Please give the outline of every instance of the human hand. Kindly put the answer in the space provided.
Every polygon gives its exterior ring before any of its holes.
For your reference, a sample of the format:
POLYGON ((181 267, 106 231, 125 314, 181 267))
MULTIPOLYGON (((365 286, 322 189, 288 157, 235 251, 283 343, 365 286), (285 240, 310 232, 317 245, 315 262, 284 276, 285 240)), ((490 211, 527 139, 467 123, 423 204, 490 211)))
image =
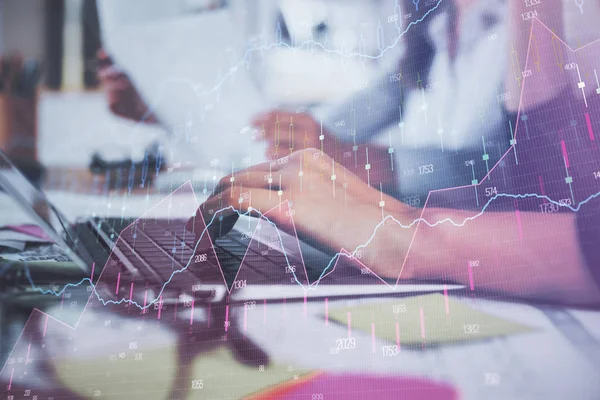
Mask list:
POLYGON ((268 144, 267 155, 270 159, 274 159, 288 155, 295 151, 310 148, 320 148, 325 144, 326 138, 329 139, 329 135, 323 131, 321 124, 317 122, 309 115, 274 110, 264 114, 256 116, 252 123, 259 130, 259 134, 258 138, 265 140, 268 144), (322 134, 324 140, 319 140, 322 134))
POLYGON ((139 94, 127 75, 113 63, 112 59, 101 49, 97 53, 98 63, 97 77, 105 91, 110 110, 117 115, 132 120, 150 123, 158 123, 156 116, 150 112, 148 107, 139 94))
POLYGON ((238 214, 248 213, 257 216, 265 216, 279 228, 302 239, 310 238, 317 241, 322 249, 337 252, 344 249, 350 252, 360 248, 363 257, 361 261, 375 272, 386 277, 397 277, 402 260, 406 255, 415 227, 410 224, 418 217, 420 211, 383 194, 365 183, 358 177, 317 149, 306 149, 274 161, 268 162, 228 176, 220 181, 213 194, 200 208, 205 221, 216 221, 216 216, 222 217, 230 229, 238 214))

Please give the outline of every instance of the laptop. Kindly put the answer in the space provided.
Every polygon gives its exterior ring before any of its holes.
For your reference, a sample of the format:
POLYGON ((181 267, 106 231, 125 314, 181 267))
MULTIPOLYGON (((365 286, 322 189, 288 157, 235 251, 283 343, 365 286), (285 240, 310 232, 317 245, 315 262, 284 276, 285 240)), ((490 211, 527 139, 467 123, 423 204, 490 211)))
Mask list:
MULTIPOLYGON (((141 280, 154 287, 182 292, 189 291, 192 296, 211 293, 207 301, 220 301, 228 295, 234 300, 297 300, 309 298, 342 297, 405 294, 459 289, 464 286, 420 283, 396 284, 395 280, 381 279, 348 253, 328 254, 278 229, 266 216, 262 218, 240 217, 232 229, 215 238, 208 234, 206 227, 213 222, 194 216, 194 232, 190 231, 189 219, 161 219, 148 215, 135 219, 93 217, 72 222, 20 173, 0 150, 0 188, 19 204, 75 264, 89 277, 94 264, 95 280, 104 266, 113 270, 103 278, 116 280, 117 290, 128 279, 132 282, 141 280), (195 232, 203 232, 199 239, 195 232)), ((190 184, 179 189, 193 191, 190 184)))

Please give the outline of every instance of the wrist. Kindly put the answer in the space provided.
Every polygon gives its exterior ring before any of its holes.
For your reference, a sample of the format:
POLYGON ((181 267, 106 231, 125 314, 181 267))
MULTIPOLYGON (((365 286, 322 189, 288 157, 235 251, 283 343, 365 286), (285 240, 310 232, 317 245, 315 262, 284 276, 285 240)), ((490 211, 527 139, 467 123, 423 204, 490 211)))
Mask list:
POLYGON ((457 268, 463 256, 463 246, 456 242, 461 237, 449 222, 437 223, 449 219, 454 220, 458 217, 451 216, 448 209, 418 209, 419 213, 413 216, 412 221, 417 221, 412 229, 409 245, 400 278, 407 279, 432 280, 446 279, 463 284, 464 278, 457 268))

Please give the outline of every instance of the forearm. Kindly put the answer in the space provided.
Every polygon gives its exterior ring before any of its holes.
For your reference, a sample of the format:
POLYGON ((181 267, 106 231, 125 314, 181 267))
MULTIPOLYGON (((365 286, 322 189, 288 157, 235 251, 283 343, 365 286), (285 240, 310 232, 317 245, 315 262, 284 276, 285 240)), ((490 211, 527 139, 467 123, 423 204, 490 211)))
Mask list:
POLYGON ((445 279, 462 284, 477 291, 487 290, 518 297, 578 304, 600 301, 598 290, 589 273, 577 242, 575 218, 572 214, 556 214, 551 216, 524 212, 518 216, 514 213, 488 213, 462 224, 473 213, 444 209, 438 209, 427 212, 427 220, 436 221, 448 218, 462 226, 456 226, 451 223, 443 223, 434 227, 429 227, 422 223, 418 228, 405 266, 406 274, 415 278, 430 279, 445 279), (521 235, 519 231, 517 218, 520 218, 521 235))

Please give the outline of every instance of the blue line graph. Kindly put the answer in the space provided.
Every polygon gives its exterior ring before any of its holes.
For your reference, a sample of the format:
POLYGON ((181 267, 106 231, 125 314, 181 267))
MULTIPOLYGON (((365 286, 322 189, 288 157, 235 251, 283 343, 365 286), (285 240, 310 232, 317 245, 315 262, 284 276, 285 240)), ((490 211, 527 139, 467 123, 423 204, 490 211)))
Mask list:
MULTIPOLYGON (((247 48, 242 58, 225 73, 212 88, 203 91, 199 90, 197 85, 190 81, 185 79, 175 78, 170 78, 160 86, 154 105, 150 106, 137 124, 143 124, 146 119, 150 117, 154 111, 156 105, 162 97, 162 93, 166 88, 168 83, 184 83, 190 86, 197 96, 201 97, 218 92, 222 85, 241 68, 248 64, 251 54, 258 51, 268 51, 274 48, 285 47, 292 50, 292 46, 282 41, 278 41, 270 44, 247 48)), ((340 55, 348 58, 357 57, 374 60, 381 58, 386 53, 396 47, 402 38, 411 28, 411 27, 420 23, 424 20, 433 12, 438 9, 444 0, 439 0, 435 5, 426 12, 423 16, 416 20, 409 23, 403 31, 399 33, 393 43, 380 50, 379 54, 375 55, 364 54, 359 51, 355 52, 346 53, 341 50, 326 48, 324 44, 313 39, 306 40, 299 45, 294 46, 293 49, 311 48, 311 46, 315 46, 327 53, 340 55)), ((415 5, 418 10, 418 0, 415 5)))
MULTIPOLYGON (((600 192, 597 192, 579 203, 574 207, 554 200, 545 195, 540 195, 535 193, 523 194, 514 194, 500 193, 492 196, 477 214, 466 218, 461 222, 455 222, 450 218, 446 218, 432 223, 422 218, 416 219, 407 225, 403 224, 392 216, 389 215, 384 218, 376 225, 372 234, 366 242, 358 246, 349 254, 338 252, 331 258, 327 266, 322 272, 315 285, 304 286, 298 279, 295 272, 292 272, 297 284, 307 290, 312 290, 316 289, 320 280, 331 267, 337 259, 341 256, 351 259, 360 250, 368 246, 375 237, 379 229, 390 219, 402 228, 407 229, 412 227, 416 224, 422 222, 430 227, 434 227, 444 223, 449 223, 457 227, 462 227, 468 222, 476 219, 483 215, 488 207, 497 199, 502 198, 523 199, 530 198, 534 198, 547 201, 558 206, 567 208, 574 212, 578 212, 581 206, 596 198, 600 197, 600 192)), ((36 287, 27 269, 26 270, 26 275, 33 289, 45 295, 50 294, 57 296, 61 296, 69 287, 77 287, 87 282, 91 283, 92 291, 103 305, 112 304, 118 305, 124 303, 132 304, 142 310, 147 309, 159 300, 165 289, 172 280, 175 275, 184 271, 189 267, 193 257, 191 257, 186 266, 181 269, 173 271, 170 277, 163 285, 156 298, 145 306, 141 305, 135 301, 123 298, 117 301, 113 300, 105 300, 101 298, 90 278, 85 278, 76 283, 70 283, 65 285, 61 291, 46 290, 36 287)), ((213 214, 211 221, 206 226, 202 232, 194 248, 194 253, 208 229, 214 222, 216 215, 224 211, 230 210, 236 213, 240 216, 248 216, 252 211, 256 212, 270 224, 276 228, 280 243, 283 250, 283 240, 276 224, 270 220, 257 210, 251 209, 245 213, 241 213, 236 209, 230 206, 219 210, 213 214)), ((287 266, 291 267, 287 254, 284 249, 283 253, 285 257, 287 266)))

